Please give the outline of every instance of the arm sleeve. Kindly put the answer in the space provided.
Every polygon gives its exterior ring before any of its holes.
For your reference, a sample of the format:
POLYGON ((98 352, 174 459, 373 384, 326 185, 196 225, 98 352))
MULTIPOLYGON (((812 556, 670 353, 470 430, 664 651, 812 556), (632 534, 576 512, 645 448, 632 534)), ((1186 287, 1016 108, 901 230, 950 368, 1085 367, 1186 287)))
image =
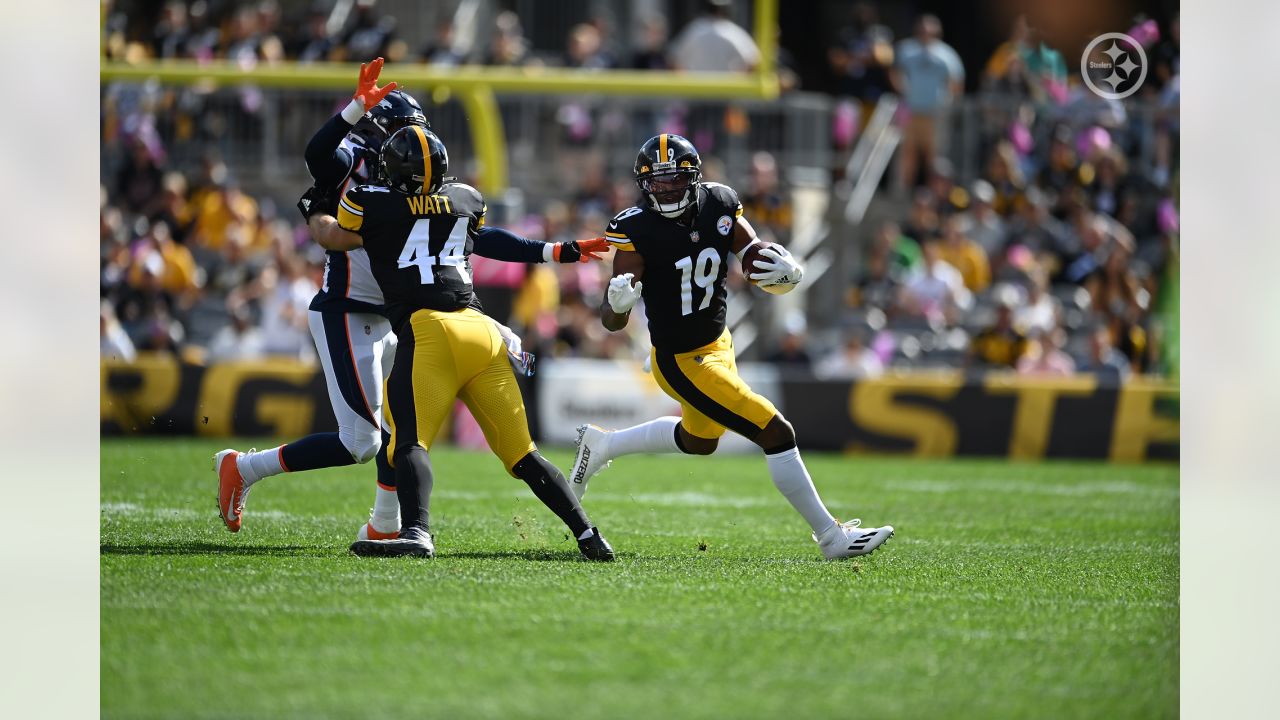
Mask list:
POLYGON ((523 237, 504 229, 482 225, 476 232, 473 250, 476 255, 500 261, 523 263, 544 263, 544 242, 523 237))
POLYGON ((353 126, 345 121, 340 114, 332 117, 313 135, 307 145, 304 156, 308 170, 319 187, 334 187, 344 179, 351 170, 353 158, 349 152, 341 147, 341 142, 353 126))

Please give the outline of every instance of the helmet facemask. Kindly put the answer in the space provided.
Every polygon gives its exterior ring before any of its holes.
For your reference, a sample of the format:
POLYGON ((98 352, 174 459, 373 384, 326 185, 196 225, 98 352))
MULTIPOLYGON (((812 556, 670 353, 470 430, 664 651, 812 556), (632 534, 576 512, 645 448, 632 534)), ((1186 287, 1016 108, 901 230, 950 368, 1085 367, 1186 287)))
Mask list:
POLYGON ((676 218, 682 215, 694 201, 696 189, 701 180, 701 172, 695 168, 679 168, 668 170, 660 170, 642 175, 636 181, 654 211, 668 218, 676 218))

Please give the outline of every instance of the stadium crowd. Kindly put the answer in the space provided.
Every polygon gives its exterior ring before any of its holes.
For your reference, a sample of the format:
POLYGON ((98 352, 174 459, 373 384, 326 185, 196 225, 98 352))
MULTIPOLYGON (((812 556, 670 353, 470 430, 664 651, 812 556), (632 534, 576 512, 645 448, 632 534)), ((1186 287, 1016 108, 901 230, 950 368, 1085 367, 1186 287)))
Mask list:
MULTIPOLYGON (((1142 96, 1159 110, 1154 124, 1137 122, 1121 102, 1101 100, 1072 80, 1069 63, 1020 20, 982 68, 966 67, 945 42, 938 19, 922 15, 903 37, 877 19, 873 3, 862 3, 828 54, 838 105, 833 117, 834 158, 857 139, 858 122, 885 93, 899 94, 902 137, 895 172, 881 187, 905 209, 870 228, 837 332, 811 340, 801 317, 787 318, 785 335, 759 357, 835 376, 871 376, 891 367, 1007 368, 1025 374, 1097 373, 1115 377, 1171 371, 1159 308, 1176 301, 1178 37, 1176 16, 1163 35, 1150 21, 1135 26, 1155 62, 1142 96), (967 83, 972 95, 991 99, 982 120, 980 177, 961 183, 946 149, 946 116, 967 83), (1144 143, 1155 148, 1154 162, 1139 166, 1131 160, 1144 143)), ((245 192, 212 148, 194 168, 170 161, 158 127, 174 121, 145 103, 115 97, 104 105, 103 144, 116 149, 119 161, 103 168, 101 209, 102 355, 130 358, 140 351, 174 352, 194 361, 313 356, 305 310, 320 281, 324 257, 292 210, 245 192)), ((103 47, 111 58, 226 58, 242 63, 371 59, 438 64, 557 65, 586 69, 623 67, 748 70, 759 58, 751 36, 724 16, 725 1, 708 2, 707 13, 673 35, 658 16, 645 22, 631 58, 614 55, 607 22, 574 25, 562 55, 533 52, 515 12, 498 13, 488 45, 462 51, 449 22, 417 46, 397 34, 395 21, 370 2, 356 2, 343 24, 332 23, 332 2, 312 5, 303 22, 285 23, 274 0, 237 6, 177 0, 163 4, 158 21, 142 32, 122 12, 109 15, 103 47), (721 53, 706 52, 708 34, 722 37, 721 53)), ((591 357, 631 356, 644 333, 611 335, 600 326, 596 311, 607 280, 607 265, 517 267, 473 258, 480 295, 490 313, 523 333, 527 347, 543 354, 591 357)), ((610 216, 636 201, 630 178, 611 178, 585 153, 572 170, 577 184, 569 196, 545 201, 510 228, 531 237, 555 241, 598 236, 610 216)), ((793 219, 789 191, 772 155, 756 152, 747 178, 727 178, 712 158, 705 179, 731 183, 742 193, 747 215, 764 236, 787 243, 793 219)), ((805 78, 787 77, 783 84, 803 87, 805 78)), ((747 293, 736 270, 730 286, 747 293)), ((724 114, 725 131, 732 132, 732 114, 724 114)))

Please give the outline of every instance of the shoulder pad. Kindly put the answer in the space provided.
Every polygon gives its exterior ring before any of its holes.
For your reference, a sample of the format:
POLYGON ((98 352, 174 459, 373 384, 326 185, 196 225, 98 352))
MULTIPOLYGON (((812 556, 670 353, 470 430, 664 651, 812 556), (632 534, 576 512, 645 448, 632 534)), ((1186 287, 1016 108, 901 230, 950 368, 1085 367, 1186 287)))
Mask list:
POLYGON ((703 182, 702 185, 708 192, 709 196, 721 204, 728 210, 732 211, 735 217, 742 215, 742 205, 739 197, 736 191, 732 188, 726 185, 715 182, 703 182))
POLYGON ((443 185, 441 190, 452 189, 464 194, 469 194, 482 201, 483 201, 483 195, 479 190, 465 183, 455 182, 448 182, 443 185))

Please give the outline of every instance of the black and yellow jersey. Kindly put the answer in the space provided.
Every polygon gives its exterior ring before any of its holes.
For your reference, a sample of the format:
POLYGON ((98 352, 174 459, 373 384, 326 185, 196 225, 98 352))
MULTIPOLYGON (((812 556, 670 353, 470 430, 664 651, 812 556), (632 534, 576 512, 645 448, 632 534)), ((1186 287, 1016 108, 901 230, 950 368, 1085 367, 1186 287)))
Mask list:
POLYGON ((669 353, 687 352, 715 341, 725 330, 727 303, 726 277, 736 221, 743 211, 738 196, 732 188, 718 183, 704 182, 698 187, 695 205, 682 219, 670 219, 648 208, 634 207, 619 213, 610 223, 605 233, 606 239, 621 252, 638 252, 644 261, 642 294, 652 343, 656 349, 669 353))
POLYGON ((395 330, 417 309, 456 311, 471 305, 474 298, 469 257, 473 250, 476 233, 484 224, 486 205, 480 192, 466 184, 448 183, 431 195, 409 195, 374 185, 362 185, 346 192, 339 202, 337 218, 341 228, 361 235, 373 274, 384 296, 387 315, 395 330))

